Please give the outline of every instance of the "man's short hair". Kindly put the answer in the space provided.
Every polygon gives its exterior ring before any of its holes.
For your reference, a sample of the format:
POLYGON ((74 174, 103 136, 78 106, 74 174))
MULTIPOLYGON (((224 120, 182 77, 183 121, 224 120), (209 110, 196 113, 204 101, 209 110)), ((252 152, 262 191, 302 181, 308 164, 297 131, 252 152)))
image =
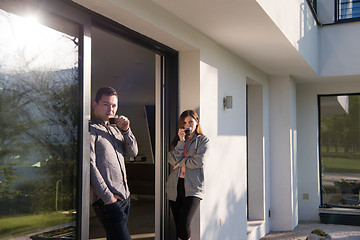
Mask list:
POLYGON ((111 96, 116 95, 114 96, 118 97, 118 95, 115 89, 111 87, 105 86, 107 87, 102 87, 98 89, 96 94, 95 101, 97 103, 99 103, 99 101, 103 95, 111 96))

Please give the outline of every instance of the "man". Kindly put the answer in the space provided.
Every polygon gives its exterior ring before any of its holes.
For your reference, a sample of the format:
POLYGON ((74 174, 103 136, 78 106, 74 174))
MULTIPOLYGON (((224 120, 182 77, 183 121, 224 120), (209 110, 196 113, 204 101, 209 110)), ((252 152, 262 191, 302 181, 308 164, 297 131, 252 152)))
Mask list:
POLYGON ((112 240, 131 240, 128 228, 128 218, 130 207, 130 194, 127 182, 126 173, 123 154, 134 158, 137 155, 138 149, 136 140, 130 129, 130 121, 124 116, 115 116, 118 105, 118 96, 116 91, 110 87, 103 87, 97 91, 95 100, 93 103, 93 117, 90 127, 91 138, 90 143, 90 182, 94 193, 93 200, 93 206, 96 213, 105 228, 107 239, 112 240), (110 124, 109 119, 115 117, 115 124, 110 124))

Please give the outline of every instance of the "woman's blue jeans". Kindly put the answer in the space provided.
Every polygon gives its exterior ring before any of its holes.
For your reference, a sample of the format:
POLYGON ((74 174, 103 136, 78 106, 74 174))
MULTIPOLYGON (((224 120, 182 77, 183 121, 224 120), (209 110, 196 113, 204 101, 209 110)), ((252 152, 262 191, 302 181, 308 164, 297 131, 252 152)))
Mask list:
POLYGON ((103 201, 96 201, 93 205, 94 210, 105 229, 108 240, 132 240, 128 228, 128 218, 130 210, 130 196, 128 198, 122 201, 118 200, 118 201, 112 204, 104 204, 103 201))

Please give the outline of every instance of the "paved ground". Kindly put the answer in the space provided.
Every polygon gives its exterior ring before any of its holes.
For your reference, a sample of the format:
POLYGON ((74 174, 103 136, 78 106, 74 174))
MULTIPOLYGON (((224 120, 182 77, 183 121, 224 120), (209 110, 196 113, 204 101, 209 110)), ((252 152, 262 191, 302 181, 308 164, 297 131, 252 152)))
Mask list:
POLYGON ((303 223, 302 222, 293 231, 289 232, 273 232, 265 236, 262 240, 305 240, 312 230, 317 229, 321 229, 327 233, 330 234, 333 240, 360 240, 360 226, 339 225, 327 224, 322 224, 310 222, 303 223))

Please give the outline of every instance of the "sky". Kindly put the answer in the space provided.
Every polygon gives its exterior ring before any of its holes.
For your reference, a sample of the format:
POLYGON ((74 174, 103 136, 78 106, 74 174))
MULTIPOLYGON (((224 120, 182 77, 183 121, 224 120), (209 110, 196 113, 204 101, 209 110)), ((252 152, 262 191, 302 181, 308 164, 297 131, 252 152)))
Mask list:
POLYGON ((0 10, 0 72, 5 72, 43 70, 47 71, 51 70, 68 69, 77 66, 78 56, 77 46, 75 44, 72 40, 74 37, 55 30, 40 24, 39 21, 39 16, 31 15, 33 16, 22 17, 12 14, 0 10))

